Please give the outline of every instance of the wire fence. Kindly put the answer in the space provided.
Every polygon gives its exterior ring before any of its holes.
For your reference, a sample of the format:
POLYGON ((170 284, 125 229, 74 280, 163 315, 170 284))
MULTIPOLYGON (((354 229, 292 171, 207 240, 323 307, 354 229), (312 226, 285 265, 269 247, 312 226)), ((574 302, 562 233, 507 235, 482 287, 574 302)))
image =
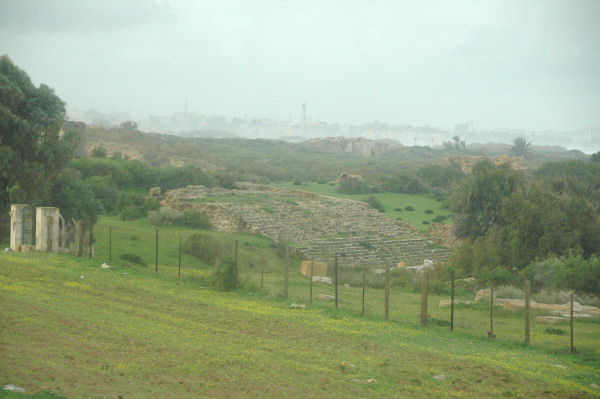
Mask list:
MULTIPOLYGON (((455 327, 455 278, 453 270, 448 270, 447 278, 450 282, 449 305, 444 307, 429 303, 429 273, 425 270, 421 274, 388 266, 384 269, 374 269, 365 264, 360 266, 343 263, 335 253, 328 262, 299 258, 298 254, 291 254, 290 246, 285 246, 283 259, 278 262, 268 264, 262 256, 257 265, 240 267, 237 239, 230 252, 234 259, 234 286, 254 291, 265 297, 277 297, 288 302, 292 308, 315 308, 337 310, 364 317, 410 323, 418 322, 422 328, 431 323, 448 327, 452 332, 455 327), (412 288, 414 294, 420 293, 420 300, 415 300, 415 295, 408 297, 407 292, 412 288)), ((163 272, 158 266, 168 266, 171 274, 175 265, 178 279, 199 269, 194 266, 185 264, 182 260, 182 244, 188 237, 168 235, 162 237, 156 228, 153 239, 153 263, 147 267, 156 273, 163 272), (177 259, 177 265, 173 264, 173 259, 177 259), (161 255, 162 250, 167 255, 161 255)), ((111 225, 99 256, 105 257, 109 263, 123 255, 112 246, 115 240, 143 241, 139 236, 135 239, 126 231, 117 231, 111 225)), ((523 319, 524 325, 523 344, 530 345, 530 281, 517 271, 523 280, 525 288, 523 319)), ((488 338, 495 338, 494 303, 494 285, 490 282, 488 338)), ((573 341, 573 294, 570 296, 570 351, 575 352, 573 341)), ((144 248, 147 255, 149 237, 143 245, 138 245, 139 249, 144 248)), ((479 317, 477 328, 484 328, 479 317)))

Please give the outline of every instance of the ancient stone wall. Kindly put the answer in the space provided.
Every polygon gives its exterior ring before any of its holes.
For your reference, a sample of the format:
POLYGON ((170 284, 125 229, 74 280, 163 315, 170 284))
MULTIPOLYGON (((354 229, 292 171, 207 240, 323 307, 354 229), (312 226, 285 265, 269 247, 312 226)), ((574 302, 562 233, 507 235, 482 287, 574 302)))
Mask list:
POLYGON ((431 240, 440 245, 448 247, 453 247, 456 243, 456 238, 452 232, 452 224, 432 223, 428 231, 429 236, 431 240))

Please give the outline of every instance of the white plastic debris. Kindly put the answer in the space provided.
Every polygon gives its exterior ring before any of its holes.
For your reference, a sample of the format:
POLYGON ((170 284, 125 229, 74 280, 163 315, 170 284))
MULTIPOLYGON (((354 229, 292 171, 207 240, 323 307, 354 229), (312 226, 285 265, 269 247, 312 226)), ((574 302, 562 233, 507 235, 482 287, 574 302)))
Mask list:
POLYGON ((11 384, 8 384, 3 387, 4 390, 9 391, 24 393, 25 393, 25 389, 20 387, 15 386, 11 384))
POLYGON ((103 263, 100 267, 103 269, 109 269, 112 267, 110 266, 105 263, 103 263))

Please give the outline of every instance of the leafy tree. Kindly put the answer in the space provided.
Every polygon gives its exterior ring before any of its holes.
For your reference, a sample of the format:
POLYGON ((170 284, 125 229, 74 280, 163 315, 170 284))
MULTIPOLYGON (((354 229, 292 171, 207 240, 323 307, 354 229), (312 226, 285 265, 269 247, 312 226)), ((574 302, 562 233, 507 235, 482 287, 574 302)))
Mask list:
POLYGON ((66 168, 59 177, 56 185, 52 191, 51 198, 52 205, 60 208, 60 212, 67 221, 73 218, 76 220, 81 220, 88 225, 94 224, 97 220, 97 214, 102 210, 101 205, 96 199, 93 192, 90 188, 81 178, 81 174, 75 170, 70 168, 66 168))
POLYGON ((527 142, 525 138, 519 137, 518 137, 513 140, 513 143, 511 149, 512 154, 519 157, 524 157, 528 153, 531 142, 527 142))
POLYGON ((455 215, 455 233, 458 237, 474 239, 480 236, 484 236, 495 225, 503 225, 503 202, 522 186, 522 175, 518 172, 511 169, 506 165, 495 166, 487 161, 480 161, 473 168, 472 175, 463 181, 454 195, 452 202, 452 209, 455 215))
POLYGON ((460 136, 456 135, 452 137, 452 141, 443 142, 443 147, 448 150, 452 150, 453 149, 457 151, 462 151, 466 150, 466 144, 465 140, 462 140, 460 136))
POLYGON ((600 151, 599 151, 594 154, 591 155, 590 160, 591 162, 600 163, 600 151))
POLYGON ((133 121, 125 121, 124 123, 123 121, 120 125, 121 128, 128 131, 135 132, 139 131, 138 128, 138 123, 133 121))
MULTIPOLYGON (((51 191, 55 185, 62 170, 71 159, 73 151, 73 137, 69 135, 59 135, 65 116, 65 105, 49 86, 42 84, 35 88, 27 74, 12 63, 8 56, 0 56, 0 213, 4 219, 10 202, 24 202, 36 205, 49 205, 51 191)), ((7 224, 0 222, 4 229, 0 229, 0 240, 7 235, 7 224)))

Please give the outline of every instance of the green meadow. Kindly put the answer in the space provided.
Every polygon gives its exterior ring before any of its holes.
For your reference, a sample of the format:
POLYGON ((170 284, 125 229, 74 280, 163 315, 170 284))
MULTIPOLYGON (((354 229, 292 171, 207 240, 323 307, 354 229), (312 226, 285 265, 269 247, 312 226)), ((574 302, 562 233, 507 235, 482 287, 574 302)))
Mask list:
MULTIPOLYGON (((316 299, 319 294, 334 295, 334 286, 322 283, 313 284, 313 303, 309 303, 309 279, 298 272, 300 259, 291 255, 289 299, 283 299, 284 263, 281 249, 265 238, 249 234, 204 233, 222 241, 231 252, 238 241, 241 288, 232 292, 213 291, 206 283, 211 267, 184 253, 180 279, 178 265, 179 237, 184 239, 195 231, 172 226, 159 228, 158 269, 155 273, 155 229, 145 220, 126 222, 103 216, 95 228, 96 252, 94 259, 47 253, 0 253, 0 299, 2 306, 0 332, 0 385, 12 384, 26 389, 27 395, 0 391, 0 398, 121 398, 236 397, 317 397, 506 398, 575 398, 600 397, 591 384, 600 385, 600 322, 596 320, 575 320, 576 355, 569 352, 568 323, 556 325, 553 330, 532 320, 531 346, 523 346, 523 313, 494 309, 494 340, 486 339, 489 324, 488 303, 456 307, 455 332, 448 331, 449 309, 437 307, 443 295, 429 295, 429 325, 425 328, 418 327, 420 295, 410 287, 392 284, 389 321, 383 319, 383 289, 366 289, 366 315, 360 316, 362 288, 353 283, 352 273, 339 264, 348 287, 339 287, 339 307, 329 300, 316 299), (108 262, 108 226, 112 226, 112 262, 108 262), (125 253, 142 257, 142 265, 121 258, 125 253), (291 302, 306 305, 306 309, 290 309, 291 302), (104 261, 111 266, 108 270, 100 267, 104 261)), ((458 299, 472 299, 463 290, 458 299)))

